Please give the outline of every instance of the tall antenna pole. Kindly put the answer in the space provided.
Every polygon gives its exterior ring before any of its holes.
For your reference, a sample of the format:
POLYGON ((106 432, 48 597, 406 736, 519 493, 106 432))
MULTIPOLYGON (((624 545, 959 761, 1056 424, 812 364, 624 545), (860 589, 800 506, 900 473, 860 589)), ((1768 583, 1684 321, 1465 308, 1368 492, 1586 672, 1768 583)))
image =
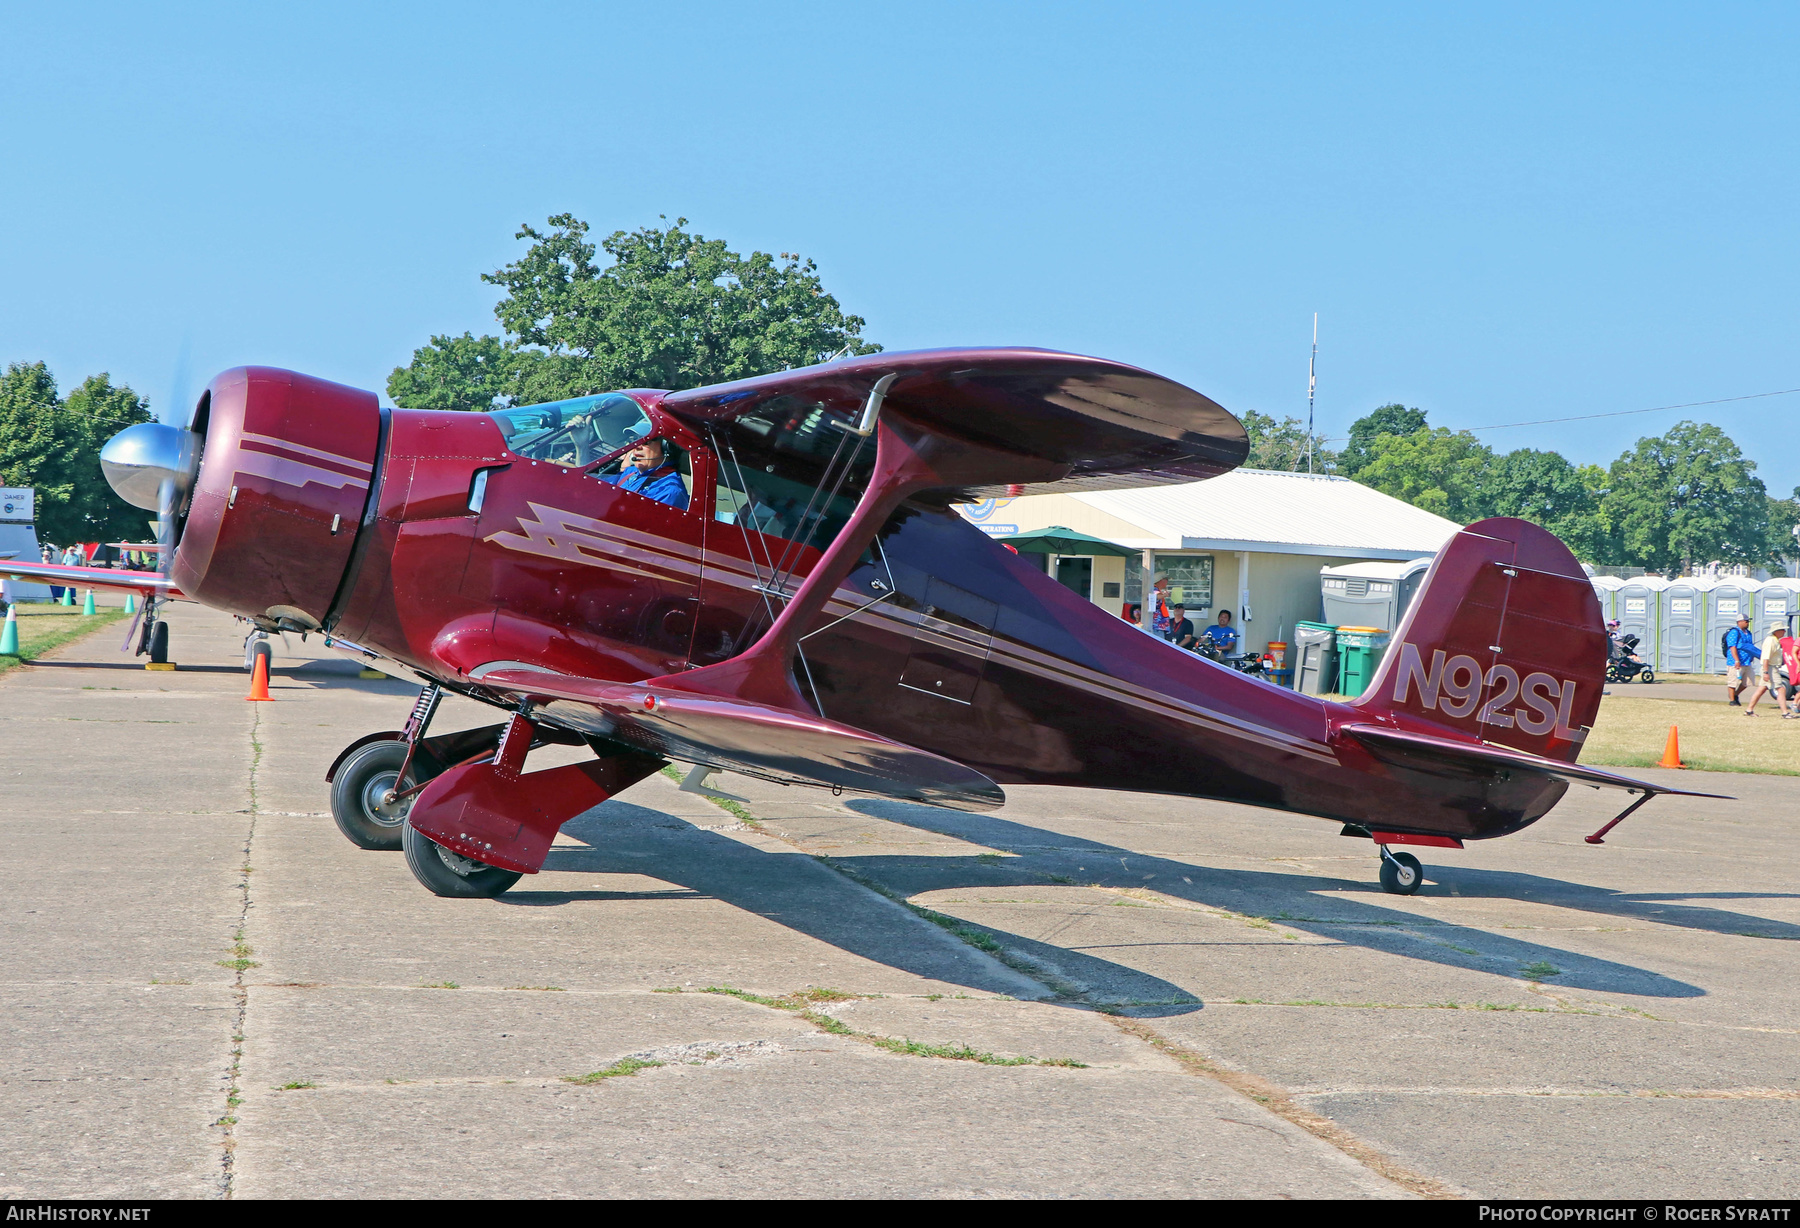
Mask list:
POLYGON ((1313 452, 1314 444, 1314 400, 1316 385, 1316 368, 1318 321, 1318 315, 1315 311, 1313 326, 1313 338, 1309 371, 1307 437, 1307 462, 1309 476, 1314 472, 1313 452))

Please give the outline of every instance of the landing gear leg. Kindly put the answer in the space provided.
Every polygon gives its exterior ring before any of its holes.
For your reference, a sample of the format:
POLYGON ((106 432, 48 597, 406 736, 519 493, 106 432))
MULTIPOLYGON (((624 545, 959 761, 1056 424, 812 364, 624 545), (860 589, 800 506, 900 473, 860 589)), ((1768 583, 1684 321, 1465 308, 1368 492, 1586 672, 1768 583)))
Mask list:
MULTIPOLYGON (((335 766, 331 777, 330 808, 337 827, 354 845, 369 850, 400 850, 403 846, 403 828, 418 786, 424 785, 414 758, 441 698, 441 689, 434 684, 423 689, 401 735, 373 741, 355 750, 335 766)), ((442 768, 428 766, 423 776, 427 780, 442 768)), ((267 651, 267 642, 256 641, 252 649, 267 651)), ((427 765, 432 763, 429 754, 420 762, 427 765)))
POLYGON ((1418 859, 1405 852, 1393 853, 1386 844, 1379 846, 1381 855, 1380 880, 1383 887, 1389 893, 1407 895, 1416 893, 1421 887, 1423 880, 1422 866, 1418 859))

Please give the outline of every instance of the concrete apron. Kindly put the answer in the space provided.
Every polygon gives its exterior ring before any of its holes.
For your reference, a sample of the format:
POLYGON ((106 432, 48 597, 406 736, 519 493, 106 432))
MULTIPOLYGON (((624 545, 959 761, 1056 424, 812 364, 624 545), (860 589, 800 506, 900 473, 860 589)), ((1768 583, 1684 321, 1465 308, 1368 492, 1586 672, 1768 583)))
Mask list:
MULTIPOLYGON (((339 748, 361 734, 400 726, 415 691, 297 639, 275 657, 271 704, 246 704, 240 632, 228 618, 183 606, 172 617, 177 674, 145 674, 104 633, 4 678, 13 886, 0 906, 8 959, 0 1115, 0 1192, 9 1196, 658 1195, 1389 1196, 1467 1191, 1506 1196, 1768 1195, 1792 1189, 1797 1043, 1793 781, 1719 777, 1744 803, 1656 802, 1594 849, 1580 844, 1613 799, 1583 792, 1521 837, 1429 858, 1426 892, 1406 900, 1379 892, 1372 849, 1315 820, 1202 802, 1054 789, 1012 789, 1006 809, 981 817, 721 778, 750 801, 751 824, 656 777, 569 824, 544 871, 496 901, 440 901, 416 884, 399 855, 352 848, 327 816, 323 772, 339 748)), ((490 722, 490 710, 447 702, 439 730, 490 722)))

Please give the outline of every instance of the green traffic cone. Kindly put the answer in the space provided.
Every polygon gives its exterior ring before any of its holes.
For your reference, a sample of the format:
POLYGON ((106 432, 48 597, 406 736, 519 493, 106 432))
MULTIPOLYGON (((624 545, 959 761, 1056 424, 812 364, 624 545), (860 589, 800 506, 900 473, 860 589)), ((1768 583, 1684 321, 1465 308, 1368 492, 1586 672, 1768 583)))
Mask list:
POLYGON ((0 655, 19 656, 19 643, 15 609, 9 606, 4 624, 4 629, 0 631, 0 655))
POLYGON ((127 593, 124 600, 123 612, 127 614, 136 614, 136 609, 135 598, 134 594, 127 593))
POLYGON ((60 604, 67 606, 74 606, 73 590, 72 586, 64 589, 63 597, 60 604))
POLYGON ((83 615, 93 615, 97 613, 96 604, 93 590, 89 589, 86 594, 83 605, 83 615))

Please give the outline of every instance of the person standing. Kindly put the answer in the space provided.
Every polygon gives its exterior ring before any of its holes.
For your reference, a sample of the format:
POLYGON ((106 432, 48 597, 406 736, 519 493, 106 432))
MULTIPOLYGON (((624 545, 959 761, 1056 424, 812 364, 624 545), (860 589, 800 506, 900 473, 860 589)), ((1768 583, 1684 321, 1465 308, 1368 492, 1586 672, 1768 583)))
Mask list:
POLYGON ((1163 640, 1169 640, 1173 617, 1173 612, 1169 601, 1170 589, 1170 580, 1166 573, 1157 573, 1154 579, 1150 601, 1148 630, 1163 640))
POLYGON ((1749 615, 1741 615, 1734 628, 1726 632, 1723 643, 1727 665, 1727 681, 1728 701, 1731 706, 1742 706, 1739 696, 1753 675, 1756 660, 1761 655, 1753 635, 1749 630, 1749 615))
POLYGON ((1756 705, 1764 694, 1774 691, 1784 719, 1792 719, 1800 715, 1790 707, 1779 673, 1783 660, 1782 639, 1785 634, 1785 625, 1775 623, 1769 629, 1761 645, 1757 671, 1757 686, 1745 709, 1745 716, 1754 716, 1756 705))

